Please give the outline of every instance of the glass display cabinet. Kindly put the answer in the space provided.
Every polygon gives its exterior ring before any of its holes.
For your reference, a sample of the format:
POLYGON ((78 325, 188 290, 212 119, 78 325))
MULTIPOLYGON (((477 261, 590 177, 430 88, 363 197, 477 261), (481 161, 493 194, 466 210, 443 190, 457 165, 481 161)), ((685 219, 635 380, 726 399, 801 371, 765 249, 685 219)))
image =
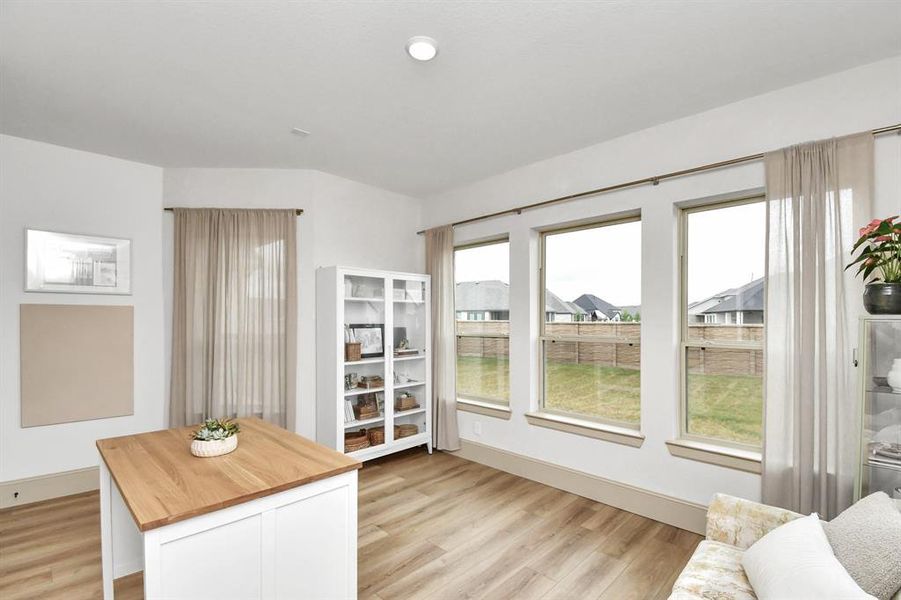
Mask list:
POLYGON ((896 500, 901 500, 901 316, 874 316, 861 317, 860 324, 860 350, 859 363, 861 378, 861 450, 855 500, 877 491, 883 491, 896 500))
POLYGON ((366 460, 418 445, 426 445, 431 452, 430 280, 428 275, 338 267, 324 267, 317 270, 317 441, 362 460, 366 460))

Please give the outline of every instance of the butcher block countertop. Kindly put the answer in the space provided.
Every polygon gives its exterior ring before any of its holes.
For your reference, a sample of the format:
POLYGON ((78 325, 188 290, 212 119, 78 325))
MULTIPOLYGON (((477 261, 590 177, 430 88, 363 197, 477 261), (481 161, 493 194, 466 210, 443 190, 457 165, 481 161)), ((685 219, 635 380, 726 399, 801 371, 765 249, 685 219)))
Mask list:
POLYGON ((361 462, 257 418, 241 418, 238 446, 231 454, 210 458, 198 458, 190 454, 191 434, 198 426, 172 429, 98 440, 97 447, 139 529, 145 531, 300 486, 360 468, 361 462))

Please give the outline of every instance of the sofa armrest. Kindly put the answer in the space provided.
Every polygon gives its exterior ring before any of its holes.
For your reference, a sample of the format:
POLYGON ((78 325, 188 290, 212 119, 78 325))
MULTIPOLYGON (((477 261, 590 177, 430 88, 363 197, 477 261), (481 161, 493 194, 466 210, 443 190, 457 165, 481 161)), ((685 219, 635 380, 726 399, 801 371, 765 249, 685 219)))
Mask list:
POLYGON ((803 516, 795 512, 723 494, 715 494, 707 512, 706 535, 707 539, 728 544, 745 550, 771 530, 787 522, 803 516))

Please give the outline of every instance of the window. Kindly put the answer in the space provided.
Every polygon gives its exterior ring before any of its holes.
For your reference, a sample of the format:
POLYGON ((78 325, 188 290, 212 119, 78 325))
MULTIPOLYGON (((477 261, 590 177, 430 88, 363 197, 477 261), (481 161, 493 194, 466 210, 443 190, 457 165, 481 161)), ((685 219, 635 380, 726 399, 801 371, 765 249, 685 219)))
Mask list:
POLYGON ((637 429, 640 421, 640 335, 641 225, 638 217, 589 226, 543 233, 541 271, 545 292, 542 304, 542 411, 637 429))
POLYGON ((760 198, 682 210, 683 325, 682 330, 682 389, 681 436, 729 446, 760 448, 762 431, 765 228, 765 205, 760 198))
POLYGON ((455 252, 455 302, 457 347, 456 370, 456 389, 459 398, 507 405, 509 401, 509 241, 503 240, 459 248, 455 252))

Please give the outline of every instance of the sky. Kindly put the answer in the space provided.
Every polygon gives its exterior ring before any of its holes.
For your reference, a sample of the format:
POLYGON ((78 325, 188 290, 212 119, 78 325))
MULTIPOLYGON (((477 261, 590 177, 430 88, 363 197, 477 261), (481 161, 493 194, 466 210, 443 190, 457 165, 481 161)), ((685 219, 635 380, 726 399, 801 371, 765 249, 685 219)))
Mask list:
MULTIPOLYGON (((547 288, 564 300, 571 301, 584 293, 591 293, 617 306, 641 305, 641 222, 635 221, 546 236, 546 256, 547 288)), ((690 303, 710 297, 714 294, 746 283, 763 275, 765 255, 765 207, 763 201, 715 210, 693 212, 688 214, 688 298, 690 303)), ((499 243, 456 251, 455 268, 457 281, 499 280, 509 283, 509 243, 499 243)))

